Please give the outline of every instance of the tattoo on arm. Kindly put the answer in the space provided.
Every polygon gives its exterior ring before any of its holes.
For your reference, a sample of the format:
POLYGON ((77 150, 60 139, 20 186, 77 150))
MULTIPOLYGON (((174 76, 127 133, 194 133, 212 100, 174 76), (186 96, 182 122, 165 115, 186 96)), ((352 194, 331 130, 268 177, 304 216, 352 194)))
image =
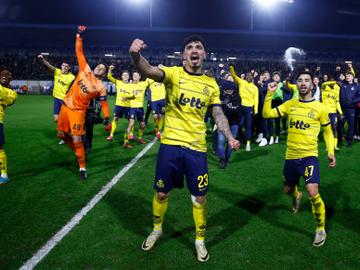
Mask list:
POLYGON ((228 141, 230 137, 231 138, 232 138, 232 134, 229 125, 228 120, 224 114, 222 108, 219 106, 214 106, 212 109, 212 114, 214 118, 216 124, 219 130, 225 136, 228 141))

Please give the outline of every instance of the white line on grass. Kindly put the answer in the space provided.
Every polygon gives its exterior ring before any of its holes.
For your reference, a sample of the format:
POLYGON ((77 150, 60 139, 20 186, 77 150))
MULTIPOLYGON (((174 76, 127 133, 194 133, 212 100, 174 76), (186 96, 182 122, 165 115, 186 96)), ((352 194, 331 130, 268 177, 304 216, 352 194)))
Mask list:
POLYGON ((117 184, 120 179, 124 176, 127 171, 131 169, 146 152, 153 146, 157 139, 154 139, 140 152, 121 170, 115 175, 109 183, 102 187, 102 189, 88 202, 86 206, 81 209, 66 225, 59 231, 41 248, 19 269, 22 270, 30 270, 34 268, 39 262, 43 260, 46 255, 72 230, 91 209, 108 193, 113 186, 117 184))

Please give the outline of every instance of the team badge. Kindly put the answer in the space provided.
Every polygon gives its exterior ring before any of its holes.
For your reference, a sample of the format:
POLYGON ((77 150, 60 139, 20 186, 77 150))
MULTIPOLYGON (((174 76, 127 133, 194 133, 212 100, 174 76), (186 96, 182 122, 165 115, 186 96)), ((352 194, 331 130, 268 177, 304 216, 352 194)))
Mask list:
POLYGON ((209 89, 206 85, 203 90, 203 93, 207 95, 209 95, 209 89))
POLYGON ((315 112, 312 110, 310 110, 309 114, 308 112, 308 117, 312 119, 315 119, 315 112))
POLYGON ((160 179, 156 181, 156 186, 159 188, 164 188, 165 186, 164 181, 161 179, 160 179))

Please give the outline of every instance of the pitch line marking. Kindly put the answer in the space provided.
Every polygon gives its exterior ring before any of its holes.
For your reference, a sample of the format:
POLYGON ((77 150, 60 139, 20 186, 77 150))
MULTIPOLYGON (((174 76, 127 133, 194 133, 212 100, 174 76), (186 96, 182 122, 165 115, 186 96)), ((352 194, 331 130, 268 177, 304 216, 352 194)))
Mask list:
POLYGON ((117 184, 120 180, 138 161, 155 143, 158 140, 155 138, 141 151, 123 168, 111 179, 111 181, 104 186, 102 188, 76 215, 60 230, 43 246, 19 269, 22 270, 31 270, 46 257, 49 252, 70 232, 101 199, 110 191, 113 186, 117 184))

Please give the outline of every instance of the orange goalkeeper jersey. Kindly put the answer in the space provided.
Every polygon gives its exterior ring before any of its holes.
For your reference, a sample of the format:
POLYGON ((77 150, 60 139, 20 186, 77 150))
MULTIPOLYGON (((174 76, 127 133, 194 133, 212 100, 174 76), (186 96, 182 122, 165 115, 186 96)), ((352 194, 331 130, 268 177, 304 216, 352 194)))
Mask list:
POLYGON ((106 96, 106 88, 102 81, 96 78, 92 72, 87 62, 83 50, 83 46, 82 39, 79 35, 76 38, 76 54, 78 62, 79 67, 79 71, 74 82, 63 100, 66 106, 71 109, 76 110, 87 110, 90 100, 96 97, 105 97, 101 100, 104 100, 106 96))

